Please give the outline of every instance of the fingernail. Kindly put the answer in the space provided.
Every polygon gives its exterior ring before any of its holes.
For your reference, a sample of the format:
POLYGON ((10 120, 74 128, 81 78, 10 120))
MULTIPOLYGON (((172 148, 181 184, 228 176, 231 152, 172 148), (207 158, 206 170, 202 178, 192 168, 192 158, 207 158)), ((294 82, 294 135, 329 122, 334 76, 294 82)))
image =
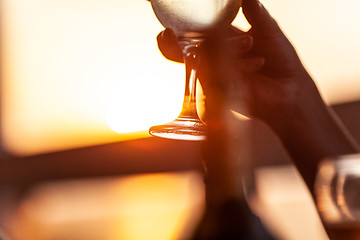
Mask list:
POLYGON ((253 38, 251 36, 247 35, 243 36, 241 36, 240 40, 239 38, 240 45, 243 47, 241 48, 247 49, 252 47, 253 42, 253 38))
POLYGON ((251 48, 253 43, 253 38, 251 36, 247 35, 242 35, 244 36, 239 36, 227 39, 229 40, 227 41, 231 41, 237 44, 241 49, 245 50, 251 48))

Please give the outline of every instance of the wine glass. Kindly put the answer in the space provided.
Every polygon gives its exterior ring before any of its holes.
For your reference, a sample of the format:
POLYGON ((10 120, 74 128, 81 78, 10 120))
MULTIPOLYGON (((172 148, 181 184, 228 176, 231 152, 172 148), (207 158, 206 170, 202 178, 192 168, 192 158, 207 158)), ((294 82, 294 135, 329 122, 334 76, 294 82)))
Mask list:
POLYGON ((335 240, 360 239, 360 154, 353 154, 351 155, 346 155, 330 158, 320 163, 315 185, 315 193, 317 206, 320 216, 329 235, 330 239, 335 240))
POLYGON ((174 139, 193 140, 204 140, 206 135, 205 132, 205 124, 199 117, 196 106, 196 86, 198 77, 197 75, 201 59, 200 52, 201 47, 206 39, 212 34, 230 25, 233 20, 236 16, 242 3, 242 0, 150 0, 153 9, 156 16, 162 25, 166 28, 171 28, 175 33, 177 37, 179 45, 182 50, 186 73, 186 77, 184 98, 181 112, 177 118, 172 122, 161 125, 154 126, 149 129, 149 133, 154 136, 174 139))

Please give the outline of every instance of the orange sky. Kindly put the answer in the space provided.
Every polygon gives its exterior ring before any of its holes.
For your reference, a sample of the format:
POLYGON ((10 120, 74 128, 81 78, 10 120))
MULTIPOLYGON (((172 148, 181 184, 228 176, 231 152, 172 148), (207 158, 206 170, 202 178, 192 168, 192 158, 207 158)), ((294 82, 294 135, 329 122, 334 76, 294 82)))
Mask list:
MULTIPOLYGON (((166 122, 173 119, 180 111, 184 85, 184 66, 165 60, 157 49, 156 36, 163 28, 156 19, 148 2, 140 0, 94 0, 90 1, 82 0, 51 1, 45 0, 3 0, 1 11, 2 22, 1 33, 2 49, 1 53, 2 71, 1 99, 2 103, 2 137, 5 147, 13 153, 25 155, 108 142, 142 136, 147 136, 146 129, 154 124, 166 122), (128 132, 139 132, 135 135, 128 132)), ((356 13, 358 2, 354 0, 346 0, 341 3, 333 0, 319 0, 315 3, 311 0, 296 1, 282 0, 265 0, 264 3, 276 18, 295 46, 328 102, 340 102, 357 98, 360 94, 358 83, 360 76, 360 69, 357 64, 360 53, 358 45, 360 41, 360 16, 356 13)), ((244 26, 244 21, 240 13, 234 24, 244 26)))

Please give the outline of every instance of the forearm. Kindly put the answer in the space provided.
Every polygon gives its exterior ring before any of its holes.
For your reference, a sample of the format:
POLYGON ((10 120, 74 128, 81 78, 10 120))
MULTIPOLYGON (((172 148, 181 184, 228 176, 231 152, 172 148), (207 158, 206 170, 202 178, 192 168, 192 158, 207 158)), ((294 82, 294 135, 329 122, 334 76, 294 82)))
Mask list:
POLYGON ((270 127, 277 133, 304 179, 312 193, 318 164, 325 157, 351 153, 359 152, 359 147, 333 110, 325 104, 315 86, 310 91, 306 91, 304 96, 300 93, 293 106, 289 111, 286 117, 285 113, 276 124, 270 122, 270 127))

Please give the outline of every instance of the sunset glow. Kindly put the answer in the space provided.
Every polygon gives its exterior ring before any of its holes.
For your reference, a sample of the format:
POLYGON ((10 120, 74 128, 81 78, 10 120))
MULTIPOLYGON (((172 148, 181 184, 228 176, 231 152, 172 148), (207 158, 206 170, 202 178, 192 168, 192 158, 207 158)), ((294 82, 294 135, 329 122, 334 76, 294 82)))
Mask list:
POLYGON ((9 225, 12 235, 20 240, 34 239, 43 240, 57 239, 112 240, 174 240, 179 238, 184 239, 193 231, 203 212, 204 196, 201 176, 193 172, 186 172, 182 173, 148 174, 98 180, 66 181, 64 182, 46 183, 32 190, 26 199, 19 205, 17 213, 9 225))
POLYGON ((144 1, 130 1, 98 0, 89 2, 82 0, 59 2, 40 0, 25 1, 21 0, 4 0, 2 8, 3 25, 2 32, 2 81, 2 137, 6 148, 15 154, 26 155, 128 139, 148 136, 146 131, 151 125, 171 121, 180 111, 184 85, 184 66, 166 60, 157 49, 156 36, 163 28, 157 21, 148 3, 144 1))
MULTIPOLYGON (((152 125, 167 122, 175 118, 180 111, 184 88, 184 66, 167 60, 162 56, 157 47, 156 36, 163 28, 154 15, 149 3, 144 0, 92 0, 53 1, 43 0, 2 0, 1 12, 1 138, 5 149, 14 154, 27 155, 148 136, 147 129, 152 125)), ((353 0, 347 0, 340 5, 334 1, 319 0, 315 4, 312 0, 296 1, 277 1, 263 0, 265 4, 294 44, 325 98, 330 104, 358 98, 359 92, 358 81, 360 77, 360 70, 357 65, 360 49, 357 45, 360 40, 360 15, 356 13, 360 3, 353 0)), ((240 12, 234 24, 245 29, 250 28, 240 12)))

